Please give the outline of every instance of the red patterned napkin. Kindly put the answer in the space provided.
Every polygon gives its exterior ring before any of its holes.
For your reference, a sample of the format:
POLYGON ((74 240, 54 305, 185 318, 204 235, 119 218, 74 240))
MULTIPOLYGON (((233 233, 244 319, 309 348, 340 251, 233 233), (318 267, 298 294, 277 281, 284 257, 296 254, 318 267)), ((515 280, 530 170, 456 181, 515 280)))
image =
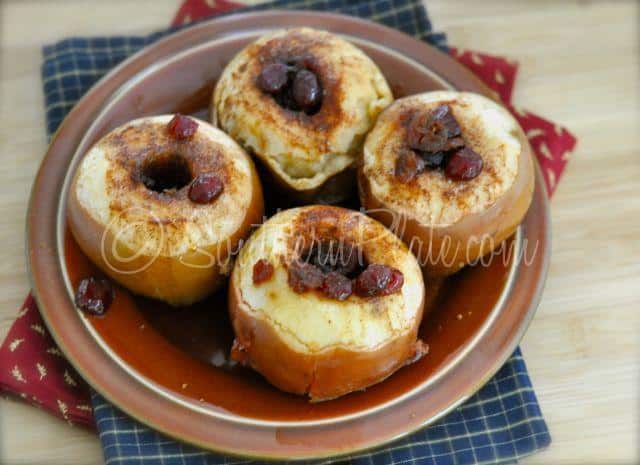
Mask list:
MULTIPOLYGON (((57 347, 46 329, 33 298, 29 294, 0 349, 0 392, 18 396, 72 423, 93 427, 93 420, 89 399, 89 388, 72 368, 57 347)), ((542 169, 549 194, 553 193, 576 142, 575 137, 564 128, 545 119, 521 109, 511 102, 511 98, 518 67, 517 63, 501 57, 450 47, 451 56, 467 67, 496 92, 511 111, 524 129, 542 169)), ((179 25, 244 6, 222 0, 186 0, 179 9, 172 25, 179 25)))
POLYGON ((73 424, 79 424, 90 427, 94 427, 88 386, 70 365, 51 337, 42 319, 31 293, 26 299, 0 349, 0 392, 16 395, 33 404, 43 408, 73 424))
POLYGON ((474 73, 489 87, 496 92, 521 125, 525 132, 541 167, 549 195, 552 195, 568 160, 576 144, 576 139, 567 129, 534 114, 526 111, 514 104, 511 99, 518 67, 518 63, 505 58, 467 50, 450 47, 450 54, 474 73))

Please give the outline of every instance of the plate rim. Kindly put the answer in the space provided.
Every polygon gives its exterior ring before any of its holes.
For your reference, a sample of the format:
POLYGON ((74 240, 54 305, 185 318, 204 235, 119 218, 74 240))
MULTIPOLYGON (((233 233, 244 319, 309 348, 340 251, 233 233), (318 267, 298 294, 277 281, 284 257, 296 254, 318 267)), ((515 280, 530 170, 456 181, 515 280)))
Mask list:
MULTIPOLYGON (((464 70, 468 79, 478 84, 480 80, 452 59, 431 46, 391 28, 357 18, 334 13, 316 12, 274 11, 241 13, 209 20, 169 35, 143 48, 117 66, 97 82, 74 107, 63 121, 52 138, 33 185, 27 215, 27 267, 34 294, 44 319, 55 340, 73 365, 88 381, 95 381, 83 368, 57 331, 62 329, 50 320, 52 314, 49 308, 40 297, 39 280, 34 273, 42 264, 33 239, 36 217, 34 204, 38 197, 37 187, 42 185, 44 168, 51 164, 51 158, 59 138, 69 121, 96 96, 109 81, 120 75, 130 66, 140 60, 153 55, 167 45, 221 24, 244 23, 267 18, 282 22, 278 27, 290 26, 292 15, 306 19, 323 20, 332 19, 339 22, 354 23, 365 29, 381 30, 397 38, 398 42, 409 41, 416 43, 421 48, 426 48, 441 54, 444 62, 457 71, 464 70)), ((308 455, 296 454, 295 459, 305 459, 331 457, 374 448, 408 434, 442 417, 463 402, 493 376, 515 349, 532 318, 542 293, 549 263, 550 245, 549 213, 546 196, 543 191, 537 198, 542 199, 542 214, 544 251, 538 271, 538 278, 532 298, 516 333, 511 339, 511 349, 503 349, 490 368, 468 388, 466 393, 442 410, 414 427, 409 427, 398 434, 351 449, 329 450, 308 455)), ((164 425, 160 425, 112 397, 112 393, 102 389, 96 389, 103 395, 122 410, 142 422, 169 435, 212 451, 235 455, 272 459, 292 458, 285 450, 256 454, 250 449, 229 449, 210 442, 203 443, 177 433, 164 425)), ((134 73, 127 77, 101 100, 94 110, 96 115, 105 103, 129 80, 139 73, 134 73)), ((536 163, 536 190, 544 189, 536 163)), ((344 34, 371 40, 351 30, 342 30, 344 34)), ((213 40, 233 34, 224 32, 207 40, 213 40)), ((388 47, 404 56, 403 51, 393 47, 388 47)), ((166 57, 172 53, 169 49, 162 55, 166 57)), ((253 26, 250 30, 260 30, 263 28, 253 26)), ((54 255, 60 256, 56 245, 54 255)), ((148 66, 144 66, 137 72, 142 72, 148 66)), ((190 45, 198 46, 203 42, 190 45)), ((521 274, 519 268, 515 274, 521 274)), ((364 419, 360 417, 352 422, 364 419)), ((266 26, 265 30, 274 29, 266 26)), ((57 199, 58 208, 61 200, 57 199)), ((486 89, 483 83, 480 88, 486 89)), ((185 51, 188 47, 179 49, 185 51)))

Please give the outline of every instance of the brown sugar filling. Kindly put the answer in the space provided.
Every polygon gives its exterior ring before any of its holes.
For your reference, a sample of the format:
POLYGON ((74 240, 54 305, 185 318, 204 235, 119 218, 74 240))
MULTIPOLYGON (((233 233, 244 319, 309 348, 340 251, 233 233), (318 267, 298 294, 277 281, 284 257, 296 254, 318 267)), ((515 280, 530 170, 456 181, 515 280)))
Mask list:
POLYGON ((452 180, 463 181, 472 179, 479 175, 483 167, 483 161, 480 155, 467 146, 462 134, 461 127, 447 104, 443 104, 428 112, 416 111, 410 113, 406 119, 406 137, 407 147, 398 154, 395 167, 395 176, 403 182, 410 182, 419 174, 428 170, 443 169, 446 176, 452 180))
POLYGON ((402 273, 397 269, 381 264, 369 264, 358 247, 340 242, 325 241, 315 244, 304 252, 295 260, 290 263, 288 269, 288 283, 295 292, 302 293, 314 290, 318 291, 326 297, 342 301, 347 299, 354 293, 361 297, 374 297, 392 294, 400 290, 404 281, 402 273))

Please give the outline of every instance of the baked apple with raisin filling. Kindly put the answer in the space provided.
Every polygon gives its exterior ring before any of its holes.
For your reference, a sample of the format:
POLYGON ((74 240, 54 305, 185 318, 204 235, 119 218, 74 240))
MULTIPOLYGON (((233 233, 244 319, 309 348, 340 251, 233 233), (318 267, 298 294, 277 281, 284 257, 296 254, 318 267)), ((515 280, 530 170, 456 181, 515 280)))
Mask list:
POLYGON ((220 130, 203 121, 180 115, 164 115, 137 119, 116 128, 97 142, 82 159, 71 184, 68 195, 67 215, 71 231, 82 251, 110 277, 135 293, 165 301, 173 305, 186 305, 201 299, 217 289, 231 270, 231 255, 250 231, 251 226, 260 222, 264 212, 261 186, 252 161, 240 146, 220 130))
POLYGON ((236 338, 232 350, 232 358, 255 369, 274 385, 285 391, 309 396, 312 401, 326 400, 368 387, 383 380, 399 368, 420 358, 429 348, 416 336, 423 312, 425 289, 421 271, 415 258, 401 241, 380 223, 358 212, 332 206, 308 206, 283 211, 273 216, 254 233, 243 247, 234 266, 229 286, 229 309, 236 338))
POLYGON ((520 126, 504 107, 483 96, 467 92, 437 91, 410 96, 396 101, 382 113, 366 140, 358 176, 359 191, 361 202, 371 215, 392 229, 407 243, 429 275, 449 275, 494 250, 514 232, 524 217, 531 202, 534 184, 534 168, 529 144, 520 126))
POLYGON ((260 160, 267 172, 292 200, 299 203, 321 202, 326 203, 336 202, 355 192, 354 164, 361 150, 365 135, 371 128, 381 110, 391 103, 392 95, 386 80, 374 62, 354 45, 331 33, 307 28, 279 30, 262 37, 245 48, 227 65, 217 84, 213 95, 212 116, 214 122, 260 160))

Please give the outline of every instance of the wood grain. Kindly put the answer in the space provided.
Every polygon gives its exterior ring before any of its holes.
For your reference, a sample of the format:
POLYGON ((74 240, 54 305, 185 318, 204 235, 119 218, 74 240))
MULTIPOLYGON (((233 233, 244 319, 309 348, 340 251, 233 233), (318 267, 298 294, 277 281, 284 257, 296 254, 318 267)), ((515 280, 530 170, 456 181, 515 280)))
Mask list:
MULTIPOLYGON (((541 306, 522 344, 534 385, 554 439, 551 448, 522 461, 526 464, 638 463, 640 344, 640 194, 640 143, 638 17, 638 2, 629 1, 428 0, 432 22, 449 34, 451 44, 516 57, 521 65, 514 101, 522 106, 564 124, 579 137, 579 144, 552 201, 553 253, 550 273, 541 306)), ((2 1, 1 5, 0 108, 0 143, 3 161, 0 165, 0 237, 3 253, 0 263, 0 340, 6 333, 29 287, 24 262, 24 223, 30 187, 46 144, 42 95, 39 71, 42 45, 70 35, 145 33, 166 25, 180 2, 172 0, 90 2, 83 0, 2 1)), ((36 409, 11 400, 0 400, 0 464, 90 465, 104 463, 96 436, 68 425, 36 409)))

